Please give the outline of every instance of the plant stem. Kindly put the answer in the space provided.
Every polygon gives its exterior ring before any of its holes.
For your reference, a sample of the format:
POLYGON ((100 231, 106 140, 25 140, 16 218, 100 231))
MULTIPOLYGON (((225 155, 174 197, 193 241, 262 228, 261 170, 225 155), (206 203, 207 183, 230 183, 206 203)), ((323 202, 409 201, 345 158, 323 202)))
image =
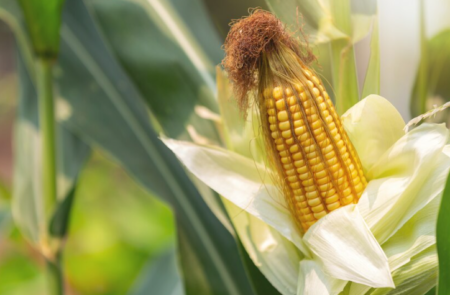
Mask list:
POLYGON ((56 256, 54 261, 47 260, 46 265, 47 271, 48 291, 50 295, 62 295, 64 294, 64 290, 63 275, 61 263, 61 252, 58 252, 56 256))
POLYGON ((55 122, 52 77, 52 61, 42 58, 37 59, 37 79, 39 106, 39 119, 42 142, 42 159, 43 197, 45 201, 45 212, 48 221, 53 213, 56 201, 56 163, 55 122))
MULTIPOLYGON (((37 82, 39 106, 39 120, 42 143, 42 179, 43 183, 42 188, 42 194, 44 201, 46 221, 50 221, 55 210, 57 198, 56 171, 56 152, 54 103, 53 92, 52 60, 44 58, 38 58, 36 66, 37 82)), ((63 278, 61 264, 61 250, 58 246, 52 259, 47 258, 47 272, 49 287, 48 294, 55 295, 64 295, 63 278)))

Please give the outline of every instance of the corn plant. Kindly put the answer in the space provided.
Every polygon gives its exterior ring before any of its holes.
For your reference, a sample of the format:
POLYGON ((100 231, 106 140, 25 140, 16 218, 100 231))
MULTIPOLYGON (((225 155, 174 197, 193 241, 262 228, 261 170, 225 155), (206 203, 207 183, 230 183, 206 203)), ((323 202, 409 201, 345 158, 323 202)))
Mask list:
MULTIPOLYGON (((419 117, 406 126, 402 117, 389 100, 382 97, 382 76, 379 31, 383 19, 378 16, 376 1, 267 0, 261 4, 267 10, 251 10, 249 17, 234 21, 226 41, 218 34, 203 2, 190 0, 189 4, 165 0, 52 0, 45 3, 35 0, 0 0, 0 16, 14 31, 17 44, 17 68, 20 84, 15 130, 15 169, 12 206, 14 221, 31 245, 45 258, 49 294, 65 294, 64 244, 70 237, 68 226, 81 172, 93 149, 101 149, 123 167, 143 187, 169 205, 174 213, 177 238, 176 247, 159 257, 145 274, 144 283, 129 294, 422 294, 429 293, 447 294, 450 284, 446 279, 449 261, 447 228, 450 222, 445 214, 450 194, 446 181, 450 165, 448 146, 449 131, 445 126, 433 123, 419 124, 424 119, 430 120, 430 103, 438 95, 444 104, 449 94, 446 79, 448 30, 427 39, 423 2, 420 29, 421 59, 411 97, 411 115, 419 117), (369 39, 370 52, 365 70, 358 70, 357 43, 369 39)), ((446 105, 431 112, 442 115, 446 105)))

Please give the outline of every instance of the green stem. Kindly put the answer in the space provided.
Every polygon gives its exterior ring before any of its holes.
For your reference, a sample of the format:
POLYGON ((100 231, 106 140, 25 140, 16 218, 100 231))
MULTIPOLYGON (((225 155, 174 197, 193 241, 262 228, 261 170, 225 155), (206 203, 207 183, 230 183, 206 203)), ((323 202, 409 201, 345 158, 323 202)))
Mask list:
MULTIPOLYGON (((39 119, 42 142, 42 178, 43 184, 42 186, 46 220, 50 221, 55 210, 57 198, 56 171, 56 161, 55 118, 54 107, 53 88, 52 65, 53 61, 45 58, 38 58, 36 66, 37 82, 39 106, 39 119)), ((55 252, 55 258, 47 261, 47 268, 49 288, 49 294, 54 295, 60 295, 64 294, 62 270, 60 264, 61 254, 60 249, 55 252)))
POLYGON ((47 271, 48 289, 49 293, 47 294, 56 295, 62 295, 64 294, 64 290, 63 275, 61 264, 61 253, 59 252, 56 256, 55 261, 49 261, 48 259, 46 263, 47 271))
POLYGON ((45 209, 47 220, 49 220, 53 212, 56 201, 56 161, 55 126, 54 104, 53 97, 52 70, 52 61, 41 58, 37 62, 37 81, 39 101, 39 118, 42 143, 42 165, 43 169, 42 173, 43 181, 43 197, 45 201, 45 209))

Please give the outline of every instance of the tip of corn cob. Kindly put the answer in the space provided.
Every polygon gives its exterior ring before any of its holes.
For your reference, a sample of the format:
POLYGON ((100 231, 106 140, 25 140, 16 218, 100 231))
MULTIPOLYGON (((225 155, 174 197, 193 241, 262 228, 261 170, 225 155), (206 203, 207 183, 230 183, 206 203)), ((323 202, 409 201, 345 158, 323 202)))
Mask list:
POLYGON ((249 16, 236 20, 231 23, 231 27, 224 44, 225 56, 221 64, 227 72, 234 89, 239 105, 245 116, 249 104, 248 93, 258 87, 258 70, 260 66, 262 55, 268 52, 277 50, 276 47, 282 45, 292 49, 301 57, 303 63, 307 64, 316 59, 307 46, 301 46, 298 40, 293 37, 291 33, 286 30, 284 24, 271 13, 260 9, 254 9, 249 16))

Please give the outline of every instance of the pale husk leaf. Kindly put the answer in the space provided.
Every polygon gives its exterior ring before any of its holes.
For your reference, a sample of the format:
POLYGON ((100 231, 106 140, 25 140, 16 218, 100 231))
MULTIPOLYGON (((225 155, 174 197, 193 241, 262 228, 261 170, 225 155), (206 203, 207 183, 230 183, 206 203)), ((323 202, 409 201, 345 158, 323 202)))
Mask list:
POLYGON ((340 279, 359 283, 374 287, 393 287, 393 284, 387 258, 383 251, 363 219, 356 205, 349 205, 338 209, 326 215, 310 228, 304 237, 304 241, 315 255, 316 259, 321 262, 324 272, 332 277, 340 279))
POLYGON ((349 137, 357 151, 365 172, 369 170, 382 155, 398 140, 404 135, 403 128, 405 124, 401 116, 392 104, 383 97, 376 95, 370 95, 354 106, 350 109, 341 117, 342 123, 349 136, 349 137))
POLYGON ((313 260, 305 260, 300 261, 300 269, 298 283, 297 295, 332 295, 339 294, 345 286, 347 282, 345 281, 333 278, 323 272, 322 266, 317 262, 313 260))
POLYGON ((225 206, 236 230, 242 243, 253 262, 273 285, 283 294, 290 294, 294 295, 296 290, 298 274, 298 262, 304 257, 293 244, 285 238, 277 231, 262 221, 238 207, 223 197, 225 206))
POLYGON ((442 193, 443 188, 450 165, 450 158, 443 154, 443 150, 448 140, 448 131, 443 125, 425 124, 405 135, 390 148, 367 173, 368 178, 371 179, 358 204, 360 211, 378 242, 382 244, 399 229, 415 214, 427 204, 442 193))

